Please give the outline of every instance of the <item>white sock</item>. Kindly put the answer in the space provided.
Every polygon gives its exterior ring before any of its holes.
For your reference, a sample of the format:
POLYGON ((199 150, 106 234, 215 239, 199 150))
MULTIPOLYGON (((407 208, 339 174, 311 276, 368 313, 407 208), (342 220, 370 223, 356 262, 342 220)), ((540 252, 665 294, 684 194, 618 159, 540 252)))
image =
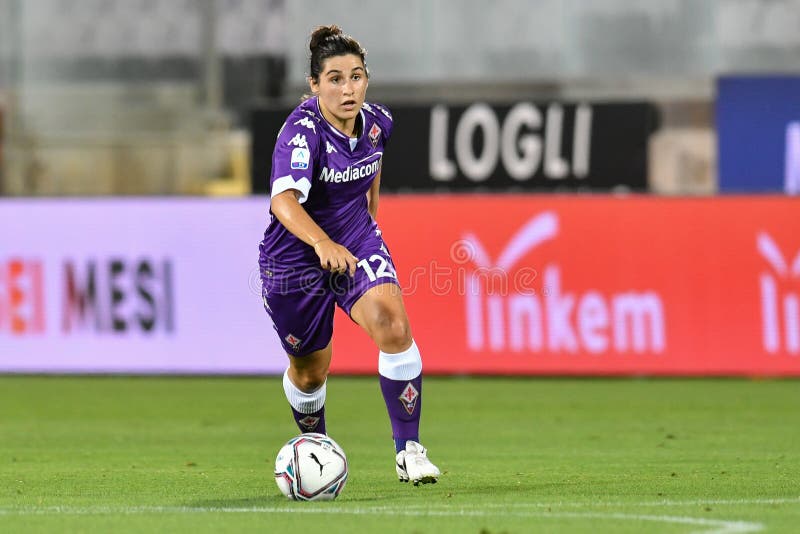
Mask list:
POLYGON ((324 406, 326 398, 326 388, 327 380, 318 388, 311 392, 304 392, 299 389, 293 384, 288 375, 288 367, 283 376, 283 385, 286 397, 291 406, 297 411, 304 414, 310 414, 319 410, 324 406))
POLYGON ((411 380, 419 376, 422 371, 422 362, 420 353, 416 344, 413 339, 411 346, 403 352, 392 354, 379 351, 379 374, 392 380, 398 380, 403 381, 411 380))

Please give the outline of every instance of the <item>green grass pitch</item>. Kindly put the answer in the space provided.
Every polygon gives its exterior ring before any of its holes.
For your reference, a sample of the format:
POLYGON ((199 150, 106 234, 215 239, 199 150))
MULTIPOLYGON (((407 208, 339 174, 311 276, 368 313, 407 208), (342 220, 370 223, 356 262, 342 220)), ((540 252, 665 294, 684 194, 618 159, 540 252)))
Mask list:
POLYGON ((787 380, 426 378, 421 439, 444 474, 438 484, 416 487, 396 481, 390 428, 376 378, 331 377, 328 388, 328 431, 346 450, 350 465, 349 481, 338 501, 323 503, 290 503, 277 490, 272 475, 275 453, 296 431, 278 378, 42 377, 0 376, 0 532, 374 532, 387 533, 614 532, 696 533, 800 532, 800 382, 787 380))

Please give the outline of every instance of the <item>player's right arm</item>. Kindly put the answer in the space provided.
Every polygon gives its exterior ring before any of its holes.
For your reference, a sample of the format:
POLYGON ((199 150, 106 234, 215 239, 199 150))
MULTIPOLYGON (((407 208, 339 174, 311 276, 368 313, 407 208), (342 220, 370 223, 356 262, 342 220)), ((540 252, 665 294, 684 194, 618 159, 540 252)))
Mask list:
POLYGON ((289 232, 313 248, 320 259, 320 264, 323 268, 336 272, 349 271, 353 276, 358 260, 346 248, 332 241, 320 226, 315 222, 302 205, 307 200, 313 181, 314 163, 319 147, 318 126, 311 117, 296 112, 291 115, 278 134, 272 160, 271 186, 271 212, 289 232))
POLYGON ((286 229, 308 245, 313 247, 319 258, 321 267, 334 272, 348 272, 353 277, 358 259, 352 255, 347 248, 334 242, 310 216, 299 202, 302 192, 295 189, 289 189, 273 197, 271 201, 271 210, 286 229))

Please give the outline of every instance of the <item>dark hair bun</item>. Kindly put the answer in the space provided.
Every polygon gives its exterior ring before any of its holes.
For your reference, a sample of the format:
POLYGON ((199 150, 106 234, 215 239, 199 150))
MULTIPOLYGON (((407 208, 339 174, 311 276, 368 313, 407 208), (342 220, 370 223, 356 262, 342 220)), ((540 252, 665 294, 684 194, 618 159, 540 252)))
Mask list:
POLYGON ((317 26, 310 36, 310 64, 309 77, 318 82, 325 62, 330 57, 352 54, 359 56, 366 70, 366 64, 365 60, 366 50, 353 38, 343 32, 337 25, 317 26))
POLYGON ((310 40, 309 48, 312 53, 330 37, 341 35, 344 32, 336 25, 332 25, 328 26, 319 26, 312 32, 310 40))

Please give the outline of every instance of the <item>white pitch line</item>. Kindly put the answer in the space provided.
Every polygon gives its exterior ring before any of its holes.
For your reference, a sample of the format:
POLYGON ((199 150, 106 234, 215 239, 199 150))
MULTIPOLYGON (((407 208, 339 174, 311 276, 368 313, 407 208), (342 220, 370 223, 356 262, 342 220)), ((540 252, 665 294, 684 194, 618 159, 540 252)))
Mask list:
MULTIPOLYGON (((383 507, 351 508, 352 509, 324 507, 316 508, 292 507, 161 507, 157 506, 121 507, 57 507, 38 508, 0 508, 0 515, 98 515, 119 514, 123 515, 173 513, 181 514, 204 513, 267 513, 355 515, 384 515, 430 517, 495 517, 499 514, 483 510, 470 510, 462 509, 454 510, 418 509, 383 507)), ((501 515, 520 517, 550 519, 558 518, 581 519, 597 519, 631 521, 643 521, 689 525, 703 527, 702 534, 741 534, 761 531, 765 526, 761 523, 662 515, 586 512, 538 512, 512 511, 504 510, 501 515)))
POLYGON ((613 502, 609 501, 571 502, 529 503, 483 503, 482 507, 512 507, 535 508, 580 507, 596 506, 601 507, 617 507, 621 506, 642 507, 675 507, 679 506, 738 505, 766 505, 789 504, 800 504, 800 497, 794 498, 775 498, 753 499, 716 499, 684 500, 665 500, 638 502, 613 502))
MULTIPOLYGON (((737 534, 763 531, 765 527, 762 523, 758 523, 741 521, 719 520, 678 516, 648 515, 638 514, 609 513, 557 513, 559 517, 632 520, 682 524, 712 528, 713 530, 694 531, 703 534, 737 534)), ((537 517, 550 517, 550 514, 540 513, 537 517)))

